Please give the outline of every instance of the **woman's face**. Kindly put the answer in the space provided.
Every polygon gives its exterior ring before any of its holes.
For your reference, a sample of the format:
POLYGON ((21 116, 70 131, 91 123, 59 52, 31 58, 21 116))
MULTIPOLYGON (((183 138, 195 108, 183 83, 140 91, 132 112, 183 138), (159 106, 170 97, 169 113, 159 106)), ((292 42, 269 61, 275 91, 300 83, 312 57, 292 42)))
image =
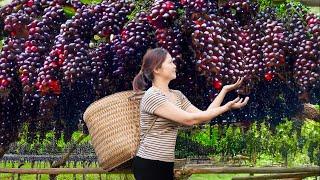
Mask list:
POLYGON ((161 68, 160 68, 157 70, 159 75, 166 79, 167 79, 171 80, 176 78, 176 65, 175 65, 171 56, 169 53, 167 53, 165 61, 162 63, 161 68))

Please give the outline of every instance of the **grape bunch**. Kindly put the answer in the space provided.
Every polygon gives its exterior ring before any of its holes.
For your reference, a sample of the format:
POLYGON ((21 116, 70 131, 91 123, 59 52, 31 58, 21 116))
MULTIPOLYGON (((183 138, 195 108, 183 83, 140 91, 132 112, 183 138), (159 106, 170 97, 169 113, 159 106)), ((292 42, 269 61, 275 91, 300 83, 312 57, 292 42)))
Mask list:
POLYGON ((178 15, 177 16, 177 12, 178 4, 177 5, 174 1, 164 0, 156 0, 153 4, 150 10, 150 14, 148 16, 148 20, 150 24, 156 28, 162 28, 170 26, 176 19, 178 15))
POLYGON ((217 1, 207 0, 181 0, 180 2, 181 4, 186 10, 187 11, 186 14, 190 15, 199 14, 197 13, 204 14, 213 14, 217 13, 218 8, 217 1))
POLYGON ((183 42, 182 35, 180 29, 178 27, 174 27, 170 28, 156 29, 155 34, 157 40, 158 46, 159 46, 168 50, 171 55, 173 59, 173 60, 177 62, 177 64, 183 63, 181 57, 182 59, 181 45, 183 42))
POLYGON ((309 77, 311 76, 310 80, 312 80, 314 84, 309 83, 311 87, 312 86, 310 90, 310 96, 308 100, 312 103, 320 103, 320 54, 320 18, 315 16, 316 15, 312 14, 306 17, 306 21, 308 22, 308 31, 311 35, 310 40, 313 44, 313 48, 317 50, 316 51, 312 50, 310 54, 314 54, 314 57, 309 59, 313 59, 313 63, 315 63, 317 67, 318 68, 314 67, 312 68, 313 72, 311 72, 309 77))
POLYGON ((1 17, 4 17, 4 30, 12 36, 21 36, 26 37, 27 35, 27 30, 26 26, 35 18, 38 18, 43 15, 44 10, 48 5, 49 7, 48 1, 44 0, 31 0, 25 1, 21 0, 23 1, 15 1, 11 4, 7 6, 6 6, 0 10, 1 17))
POLYGON ((101 43, 96 47, 90 48, 88 54, 89 59, 91 59, 91 65, 90 69, 92 70, 91 73, 90 79, 94 90, 98 96, 99 97, 103 97, 104 93, 104 89, 108 87, 111 75, 109 70, 111 67, 111 61, 110 44, 108 43, 101 43))
POLYGON ((288 22, 291 22, 287 24, 288 28, 287 29, 289 34, 288 35, 288 55, 295 58, 299 56, 298 51, 299 44, 302 40, 307 38, 306 29, 303 18, 301 18, 298 14, 294 14, 292 17, 291 21, 288 22))
POLYGON ((25 14, 24 13, 21 9, 17 13, 13 13, 7 16, 6 17, 4 21, 4 29, 6 32, 7 33, 11 35, 9 36, 16 37, 25 37, 27 36, 27 32, 26 27, 32 20, 32 19, 29 15, 25 14))
POLYGON ((226 39, 222 35, 223 32, 222 25, 223 22, 219 20, 219 16, 211 15, 205 18, 201 18, 195 21, 195 30, 192 34, 192 43, 193 47, 196 51, 196 56, 198 59, 196 64, 197 70, 204 74, 212 83, 215 89, 222 89, 222 75, 220 72, 224 66, 224 57, 226 52, 224 44, 226 43, 226 39))
POLYGON ((4 42, 3 48, 2 48, 0 56, 0 88, 1 96, 4 96, 5 99, 9 94, 12 88, 15 88, 16 84, 14 78, 18 76, 17 73, 17 59, 19 54, 22 53, 24 46, 25 39, 23 38, 14 38, 8 37, 4 42))
POLYGON ((221 70, 222 80, 223 84, 230 84, 236 81, 239 77, 244 77, 244 85, 240 88, 238 92, 242 94, 250 94, 250 92, 253 87, 259 80, 258 75, 259 69, 262 65, 261 60, 261 53, 259 49, 258 32, 253 25, 249 25, 241 26, 238 21, 229 17, 220 20, 225 28, 223 32, 222 36, 226 38, 225 48, 226 52, 224 57, 224 61, 225 65, 221 70))
POLYGON ((250 24, 252 20, 256 15, 257 14, 259 9, 259 5, 249 0, 231 0, 219 7, 218 15, 219 14, 227 18, 230 18, 236 21, 237 21, 237 23, 241 25, 241 26, 250 24))
POLYGON ((60 94, 61 92, 60 79, 60 71, 59 71, 61 66, 64 61, 64 55, 63 42, 62 37, 58 35, 55 39, 55 44, 49 54, 45 59, 42 67, 39 68, 39 72, 37 78, 36 86, 37 90, 40 95, 45 95, 49 93, 60 94))
POLYGON ((10 4, 3 6, 5 7, 0 8, 0 36, 3 36, 4 34, 3 29, 4 31, 4 19, 5 19, 7 15, 9 15, 13 13, 15 13, 21 8, 23 4, 27 2, 26 0, 13 0, 10 4))
POLYGON ((226 39, 226 43, 225 47, 226 51, 224 58, 225 65, 221 73, 221 77, 226 84, 229 84, 239 78, 244 76, 244 68, 245 64, 244 59, 244 44, 247 40, 245 39, 249 36, 246 32, 242 31, 242 27, 239 27, 238 22, 230 18, 226 18, 225 21, 220 21, 224 23, 225 29, 223 32, 223 35, 226 39))
POLYGON ((0 9, 0 17, 2 18, 13 13, 18 11, 22 6, 24 4, 28 1, 26 0, 14 0, 12 1, 11 2, 11 3, 6 5, 0 9))
POLYGON ((300 6, 292 4, 287 4, 286 12, 291 16, 283 18, 287 22, 288 40, 288 48, 287 53, 291 60, 290 64, 292 71, 293 80, 297 85, 299 89, 300 97, 306 101, 310 101, 309 94, 316 94, 314 90, 319 86, 319 76, 320 71, 319 66, 320 66, 319 57, 319 45, 320 19, 312 14, 307 14, 305 10, 300 6))
POLYGON ((36 86, 38 71, 43 64, 44 63, 44 59, 47 54, 47 49, 50 48, 54 38, 59 32, 60 25, 66 20, 62 7, 59 5, 53 7, 49 7, 44 10, 43 20, 35 20, 28 25, 28 37, 25 43, 25 51, 19 55, 18 60, 19 73, 20 79, 23 89, 23 99, 24 117, 28 117, 30 116, 29 112, 33 112, 33 118, 36 117, 37 112, 36 107, 39 96, 36 91, 36 86))
POLYGON ((63 24, 61 25, 60 34, 56 36, 52 49, 48 56, 47 56, 43 66, 41 67, 38 75, 37 82, 38 89, 40 93, 44 95, 50 93, 57 94, 61 94, 61 83, 67 84, 74 83, 76 79, 82 77, 84 73, 90 71, 89 66, 86 49, 90 45, 81 39, 85 39, 87 40, 93 35, 87 30, 93 27, 95 20, 94 11, 90 8, 82 7, 84 8, 79 9, 73 18, 68 20, 63 24))
POLYGON ((19 83, 17 71, 16 66, 17 57, 22 51, 24 44, 24 38, 15 38, 9 37, 5 40, 0 56, 0 146, 6 147, 13 141, 17 138, 18 133, 18 129, 21 123, 22 118, 20 113, 22 101, 21 92, 22 91, 21 86, 19 83))
POLYGON ((90 72, 91 70, 90 66, 90 62, 88 58, 87 50, 89 46, 89 44, 84 42, 79 38, 73 42, 69 44, 64 46, 65 50, 68 52, 61 67, 63 74, 62 84, 69 85, 74 83, 78 80, 79 81, 83 81, 86 75, 91 73, 90 72))
POLYGON ((152 26, 148 23, 147 16, 147 12, 141 12, 136 15, 136 19, 129 22, 123 29, 120 34, 116 35, 111 45, 111 51, 114 52, 113 63, 112 67, 113 71, 112 74, 116 77, 120 76, 123 77, 128 70, 128 68, 131 68, 130 72, 134 73, 138 71, 138 67, 135 67, 135 64, 139 63, 144 54, 148 48, 155 47, 155 38, 153 34, 154 30, 152 26))
POLYGON ((255 28, 253 24, 249 25, 251 26, 247 26, 242 29, 243 33, 241 34, 243 34, 241 38, 245 40, 245 42, 243 45, 244 53, 244 78, 245 76, 244 84, 246 85, 241 87, 239 92, 242 94, 250 94, 251 92, 260 80, 259 77, 263 77, 263 71, 262 73, 263 65, 261 59, 263 55, 259 45, 260 41, 259 36, 260 36, 259 31, 255 28))
POLYGON ((97 12, 96 16, 100 19, 96 21, 93 30, 94 33, 100 35, 98 36, 104 37, 102 36, 108 37, 112 34, 119 34, 120 31, 127 20, 126 18, 128 14, 132 11, 134 7, 134 3, 128 3, 123 0, 119 0, 121 1, 113 2, 103 2, 100 7, 100 5, 99 5, 94 8, 97 12))
POLYGON ((315 87, 320 85, 320 44, 319 42, 320 38, 319 33, 320 35, 320 19, 313 15, 309 15, 306 19, 308 23, 306 28, 309 38, 304 39, 299 43, 298 48, 298 56, 294 64, 294 77, 302 92, 306 92, 315 87))
POLYGON ((271 81, 274 77, 276 74, 281 73, 281 67, 284 66, 285 62, 285 53, 286 43, 284 30, 283 23, 275 21, 273 21, 269 19, 269 21, 265 22, 266 24, 264 33, 267 34, 261 39, 263 58, 263 62, 265 66, 264 71, 265 75, 264 76, 267 81, 271 81))

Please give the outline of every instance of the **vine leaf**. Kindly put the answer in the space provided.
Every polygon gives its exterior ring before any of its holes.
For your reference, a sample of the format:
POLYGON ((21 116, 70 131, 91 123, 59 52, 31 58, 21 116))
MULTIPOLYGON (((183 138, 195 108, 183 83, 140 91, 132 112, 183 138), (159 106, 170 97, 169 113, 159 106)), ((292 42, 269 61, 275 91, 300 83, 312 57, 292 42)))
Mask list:
POLYGON ((90 5, 91 4, 98 4, 102 2, 102 0, 80 0, 81 2, 81 3, 90 5))
POLYGON ((74 7, 70 6, 63 6, 63 8, 65 15, 69 18, 70 18, 75 15, 76 9, 74 7))

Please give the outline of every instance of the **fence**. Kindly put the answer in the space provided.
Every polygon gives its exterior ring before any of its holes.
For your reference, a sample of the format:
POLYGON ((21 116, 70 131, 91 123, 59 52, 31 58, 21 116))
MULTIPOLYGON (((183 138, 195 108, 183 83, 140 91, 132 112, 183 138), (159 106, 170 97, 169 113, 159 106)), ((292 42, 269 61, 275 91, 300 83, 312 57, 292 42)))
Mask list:
MULTIPOLYGON (((61 159, 62 155, 22 155, 6 154, 1 160, 4 165, 4 168, 0 168, 0 173, 11 173, 11 179, 15 179, 15 174, 17 174, 17 179, 20 179, 20 174, 35 174, 37 179, 41 179, 42 174, 50 175, 50 179, 56 179, 56 175, 67 174, 73 174, 74 180, 77 174, 82 175, 82 179, 85 180, 87 174, 98 174, 101 180, 103 174, 131 174, 130 169, 123 170, 119 170, 108 172, 100 168, 97 163, 96 155, 71 155, 66 163, 64 168, 47 168, 55 161, 61 159), (32 164, 31 168, 23 168, 23 163, 29 162, 32 164), (76 167, 79 162, 83 166, 81 168, 76 167), (18 167, 14 167, 14 163, 18 163, 18 167)), ((190 158, 188 159, 176 160, 175 165, 175 176, 179 179, 186 179, 193 174, 226 174, 230 173, 241 174, 250 174, 250 176, 240 177, 234 177, 233 180, 252 179, 266 179, 275 178, 279 179, 286 178, 303 178, 313 176, 320 176, 319 166, 311 167, 295 167, 291 168, 283 167, 217 167, 209 161, 211 160, 204 158, 190 158), (268 175, 262 175, 254 176, 254 174, 270 174, 268 175)))

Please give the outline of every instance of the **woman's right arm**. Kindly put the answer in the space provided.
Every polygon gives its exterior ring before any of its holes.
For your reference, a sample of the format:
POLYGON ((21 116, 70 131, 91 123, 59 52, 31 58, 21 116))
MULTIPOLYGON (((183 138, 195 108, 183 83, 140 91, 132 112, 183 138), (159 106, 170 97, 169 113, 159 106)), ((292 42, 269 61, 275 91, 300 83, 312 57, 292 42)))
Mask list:
POLYGON ((219 107, 211 108, 213 109, 208 109, 205 111, 197 112, 193 112, 193 113, 185 111, 181 109, 172 103, 167 101, 162 104, 162 105, 155 109, 154 114, 158 115, 159 116, 179 123, 187 126, 191 126, 196 124, 200 124, 204 122, 209 121, 214 118, 226 112, 231 109, 234 104, 239 104, 243 103, 242 107, 243 106, 247 103, 245 102, 239 102, 240 98, 236 98, 235 100, 231 101, 224 105, 219 107))

